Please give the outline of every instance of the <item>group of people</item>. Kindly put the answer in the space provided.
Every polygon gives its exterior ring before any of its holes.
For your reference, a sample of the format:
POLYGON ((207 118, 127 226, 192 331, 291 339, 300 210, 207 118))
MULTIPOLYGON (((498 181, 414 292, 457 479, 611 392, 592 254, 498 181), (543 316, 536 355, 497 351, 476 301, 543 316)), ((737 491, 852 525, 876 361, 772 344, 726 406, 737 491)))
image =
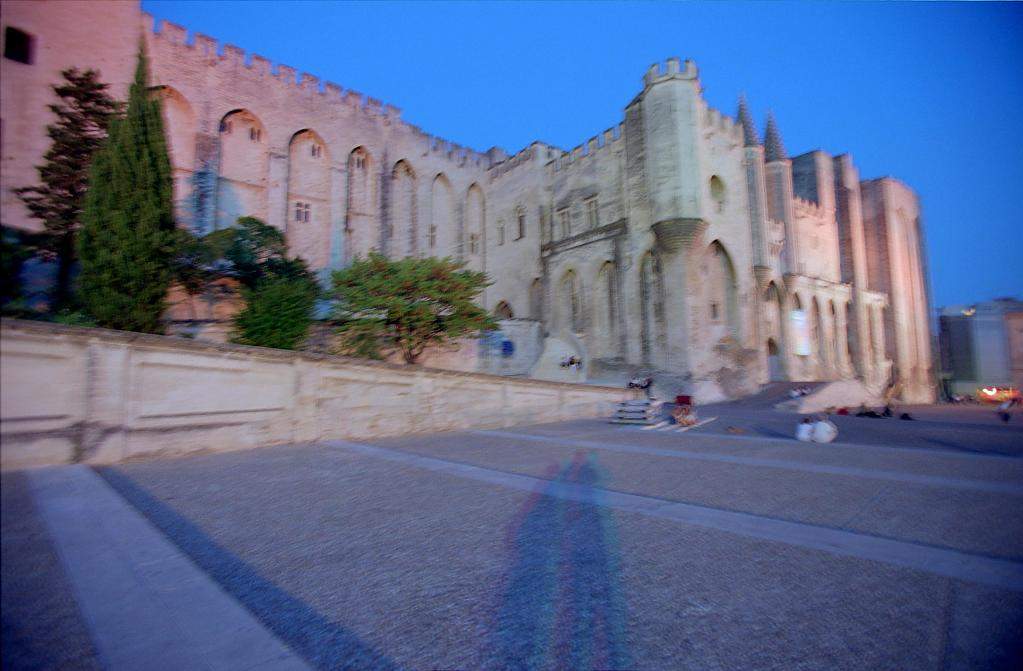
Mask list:
MULTIPOLYGON (((868 408, 865 404, 862 404, 855 414, 856 417, 879 418, 890 418, 896 416, 890 404, 886 403, 880 411, 868 408)), ((904 420, 915 420, 908 412, 903 412, 899 414, 899 419, 904 420)), ((841 407, 836 414, 849 414, 847 409, 841 407)))
POLYGON ((570 355, 563 358, 560 363, 560 368, 571 368, 576 371, 580 369, 582 362, 580 358, 574 355, 570 355))
POLYGON ((829 421, 826 414, 821 414, 815 417, 804 417, 797 426, 796 433, 797 440, 805 442, 826 443, 832 442, 838 436, 838 430, 836 425, 829 421))
POLYGON ((692 406, 684 404, 678 404, 672 411, 670 417, 670 423, 685 427, 694 426, 698 421, 696 413, 692 406))
POLYGON ((628 382, 627 387, 631 389, 643 389, 648 398, 652 398, 652 390, 653 378, 651 377, 642 378, 638 377, 634 377, 628 382))

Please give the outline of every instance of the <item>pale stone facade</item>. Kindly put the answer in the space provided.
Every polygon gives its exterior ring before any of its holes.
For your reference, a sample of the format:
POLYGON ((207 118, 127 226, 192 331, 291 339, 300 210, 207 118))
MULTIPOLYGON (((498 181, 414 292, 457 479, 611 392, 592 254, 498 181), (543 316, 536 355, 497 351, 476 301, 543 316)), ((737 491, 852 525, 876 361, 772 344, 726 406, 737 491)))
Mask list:
POLYGON ((771 120, 762 143, 743 105, 737 122, 706 105, 695 64, 672 59, 651 68, 619 125, 569 151, 536 142, 511 157, 497 147, 483 153, 452 144, 402 121, 398 109, 316 78, 268 60, 168 23, 157 26, 132 3, 82 4, 4 2, 3 23, 32 33, 41 53, 57 59, 32 65, 3 61, 3 224, 33 226, 9 190, 35 180, 32 168, 45 148, 43 107, 60 66, 97 66, 122 94, 136 47, 129 26, 140 26, 151 59, 154 89, 164 99, 180 222, 201 232, 229 225, 240 215, 254 215, 285 231, 292 249, 318 270, 336 269, 373 248, 392 255, 451 255, 487 272, 494 281, 482 301, 502 317, 539 321, 543 334, 581 349, 591 372, 648 369, 671 373, 703 395, 708 388, 739 395, 771 379, 860 379, 878 388, 897 377, 905 400, 928 401, 933 398, 927 288, 917 196, 893 178, 862 182, 848 155, 831 157, 820 150, 789 158, 771 120), (97 24, 109 16, 115 29, 61 60, 71 25, 97 24), (808 334, 794 331, 796 309, 808 334))

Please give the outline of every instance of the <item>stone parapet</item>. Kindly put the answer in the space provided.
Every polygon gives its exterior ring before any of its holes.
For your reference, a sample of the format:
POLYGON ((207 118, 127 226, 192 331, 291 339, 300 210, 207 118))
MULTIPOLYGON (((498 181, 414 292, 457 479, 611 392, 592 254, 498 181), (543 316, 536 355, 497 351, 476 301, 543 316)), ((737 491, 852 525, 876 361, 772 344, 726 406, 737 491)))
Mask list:
POLYGON ((0 402, 0 465, 5 468, 71 463, 113 463, 125 460, 336 439, 367 439, 413 433, 486 428, 609 415, 617 402, 636 396, 629 390, 446 371, 325 355, 195 341, 179 338, 4 319, 0 327, 0 369, 3 375, 0 402))

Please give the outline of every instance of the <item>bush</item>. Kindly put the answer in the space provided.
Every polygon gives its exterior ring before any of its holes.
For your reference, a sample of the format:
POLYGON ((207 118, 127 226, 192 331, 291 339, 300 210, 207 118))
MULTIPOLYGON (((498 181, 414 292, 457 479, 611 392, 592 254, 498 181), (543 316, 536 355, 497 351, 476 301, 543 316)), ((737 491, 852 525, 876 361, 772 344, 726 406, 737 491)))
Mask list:
POLYGON ((22 291, 23 287, 22 272, 26 261, 32 257, 34 251, 31 245, 27 244, 25 235, 20 231, 4 227, 0 231, 0 304, 6 306, 10 303, 22 298, 22 291))
POLYGON ((94 327, 98 325, 91 317, 82 311, 70 310, 64 310, 53 315, 52 321, 56 323, 72 326, 79 326, 94 327))
POLYGON ((371 252, 367 259, 357 259, 346 269, 333 273, 333 296, 337 302, 334 313, 341 341, 341 352, 378 358, 382 350, 400 352, 406 363, 414 364, 427 347, 450 344, 462 337, 481 333, 496 327, 496 321, 474 301, 490 282, 484 273, 465 269, 467 264, 447 258, 407 258, 393 261, 378 253, 371 252))
POLYGON ((314 281, 305 277, 269 277, 257 283, 256 288, 243 290, 247 306, 234 318, 235 330, 232 340, 236 343, 283 349, 294 349, 301 345, 306 338, 313 316, 313 310, 318 294, 318 288, 314 281))

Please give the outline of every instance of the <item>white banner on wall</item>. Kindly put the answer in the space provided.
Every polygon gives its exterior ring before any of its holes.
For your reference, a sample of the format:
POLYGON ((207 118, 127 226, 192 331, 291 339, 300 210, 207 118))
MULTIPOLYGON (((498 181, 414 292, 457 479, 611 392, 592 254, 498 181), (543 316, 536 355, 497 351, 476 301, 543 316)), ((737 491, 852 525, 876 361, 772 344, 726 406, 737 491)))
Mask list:
POLYGON ((792 310, 789 317, 790 321, 790 331, 792 335, 794 353, 801 356, 809 356, 811 352, 810 345, 809 323, 806 312, 802 310, 792 310))

